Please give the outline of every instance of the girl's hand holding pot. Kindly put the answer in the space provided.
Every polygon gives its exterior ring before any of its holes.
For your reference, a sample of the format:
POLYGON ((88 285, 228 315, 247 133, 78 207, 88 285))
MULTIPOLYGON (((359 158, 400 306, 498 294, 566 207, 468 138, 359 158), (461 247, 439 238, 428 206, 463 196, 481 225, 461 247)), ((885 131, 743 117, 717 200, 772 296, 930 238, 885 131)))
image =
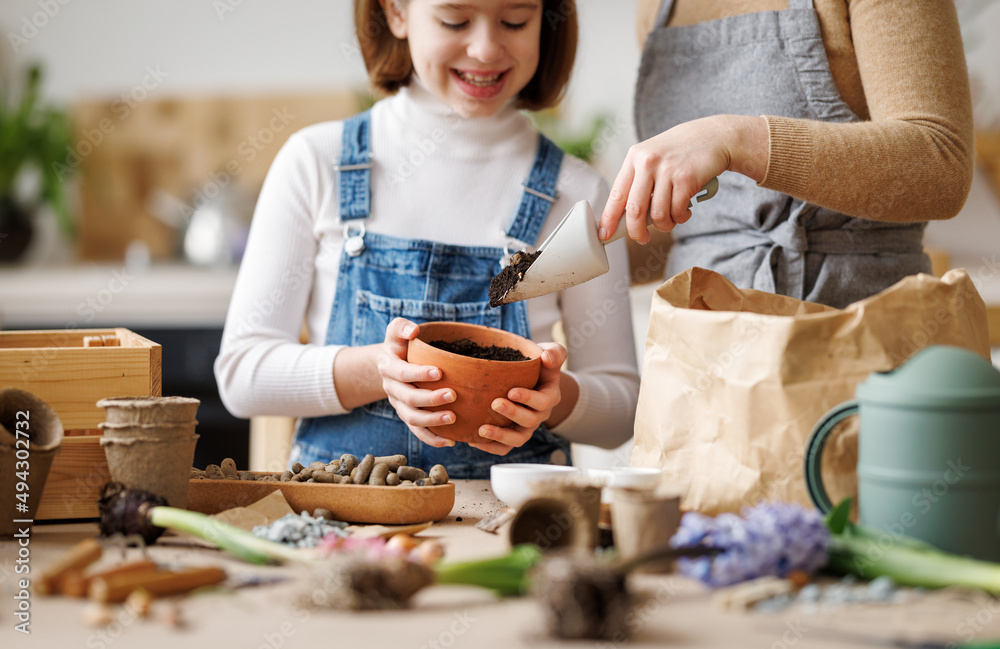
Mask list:
POLYGON ((411 364, 406 361, 408 341, 416 337, 419 329, 416 324, 403 318, 396 318, 387 325, 385 340, 377 357, 377 369, 382 378, 382 385, 390 403, 413 434, 423 442, 435 447, 454 446, 455 441, 440 437, 426 427, 450 424, 455 421, 455 414, 449 410, 435 411, 422 410, 423 407, 448 404, 455 400, 455 393, 452 389, 429 390, 416 387, 413 382, 438 381, 442 375, 438 368, 411 364))
POLYGON ((546 343, 538 345, 544 350, 541 357, 542 365, 538 383, 534 390, 519 388, 510 389, 506 399, 495 399, 492 405, 493 410, 513 421, 512 426, 503 428, 493 425, 483 425, 479 430, 479 435, 490 440, 470 445, 481 450, 497 455, 505 455, 513 449, 521 446, 528 441, 539 426, 552 418, 553 410, 562 400, 562 375, 561 368, 566 359, 566 349, 555 343, 546 343))

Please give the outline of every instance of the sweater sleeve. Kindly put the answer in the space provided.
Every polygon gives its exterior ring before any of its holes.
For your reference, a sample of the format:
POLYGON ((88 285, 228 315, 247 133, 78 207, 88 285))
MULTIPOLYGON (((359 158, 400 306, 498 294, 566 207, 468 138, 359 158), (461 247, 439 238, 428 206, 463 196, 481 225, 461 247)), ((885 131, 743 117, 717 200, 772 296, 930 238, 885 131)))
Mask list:
POLYGON ((224 328, 222 344, 214 368, 222 402, 237 417, 265 415, 304 417, 344 413, 332 382, 334 357, 342 347, 300 343, 299 338, 314 279, 315 259, 320 249, 313 228, 319 201, 317 158, 304 137, 294 134, 279 152, 269 170, 259 196, 224 328))
POLYGON ((837 124, 767 115, 770 141, 767 171, 760 185, 854 216, 881 221, 910 222, 951 218, 959 212, 971 187, 973 168, 973 126, 969 83, 957 14, 953 0, 906 1, 848 0, 849 20, 860 73, 871 121, 837 124))
MULTIPOLYGON (((632 436, 639 386, 639 382, 629 297, 629 268, 625 243, 622 239, 606 246, 610 269, 608 273, 562 292, 560 298, 563 330, 568 353, 567 370, 579 385, 579 397, 577 403, 566 419, 551 430, 569 441, 610 449, 618 447, 632 436)), ((605 205, 610 188, 603 180, 588 199, 592 205, 605 205)))

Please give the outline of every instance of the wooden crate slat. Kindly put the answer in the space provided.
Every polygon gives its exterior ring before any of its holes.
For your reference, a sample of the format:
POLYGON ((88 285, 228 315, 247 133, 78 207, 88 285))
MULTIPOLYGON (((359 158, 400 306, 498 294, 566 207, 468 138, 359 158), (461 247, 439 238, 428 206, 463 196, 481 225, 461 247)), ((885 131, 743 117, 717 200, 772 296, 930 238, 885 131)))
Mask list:
POLYGON ((105 483, 111 479, 104 451, 100 444, 100 436, 66 437, 54 458, 35 517, 36 520, 47 520, 73 518, 90 518, 98 516, 97 496, 105 483))

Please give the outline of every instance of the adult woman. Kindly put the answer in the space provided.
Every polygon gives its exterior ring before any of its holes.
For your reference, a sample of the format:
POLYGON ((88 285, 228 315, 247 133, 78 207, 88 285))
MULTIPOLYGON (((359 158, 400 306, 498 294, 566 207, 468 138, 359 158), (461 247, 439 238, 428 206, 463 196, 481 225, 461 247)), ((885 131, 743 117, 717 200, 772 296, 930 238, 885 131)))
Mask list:
POLYGON ((740 287, 755 288, 840 307, 878 292, 907 275, 931 270, 922 243, 925 222, 955 216, 969 193, 972 171, 972 118, 967 73, 953 0, 914 3, 867 0, 713 0, 640 0, 640 19, 646 39, 635 99, 636 125, 641 143, 630 149, 601 217, 602 235, 613 232, 624 212, 632 239, 647 242, 646 216, 658 230, 673 231, 668 276, 695 265, 718 271, 740 287), (695 219, 674 231, 691 217, 686 204, 705 182, 724 171, 718 196, 699 207, 695 219))

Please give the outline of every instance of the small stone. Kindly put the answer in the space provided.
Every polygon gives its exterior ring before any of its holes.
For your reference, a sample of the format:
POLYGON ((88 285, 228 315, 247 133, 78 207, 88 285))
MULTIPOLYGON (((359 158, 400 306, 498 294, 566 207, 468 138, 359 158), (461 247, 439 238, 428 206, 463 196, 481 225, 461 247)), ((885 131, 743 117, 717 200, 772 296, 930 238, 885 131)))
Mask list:
POLYGON ((886 576, 880 576, 869 583, 867 589, 870 598, 875 601, 886 601, 892 596, 896 589, 895 584, 892 579, 886 576))

